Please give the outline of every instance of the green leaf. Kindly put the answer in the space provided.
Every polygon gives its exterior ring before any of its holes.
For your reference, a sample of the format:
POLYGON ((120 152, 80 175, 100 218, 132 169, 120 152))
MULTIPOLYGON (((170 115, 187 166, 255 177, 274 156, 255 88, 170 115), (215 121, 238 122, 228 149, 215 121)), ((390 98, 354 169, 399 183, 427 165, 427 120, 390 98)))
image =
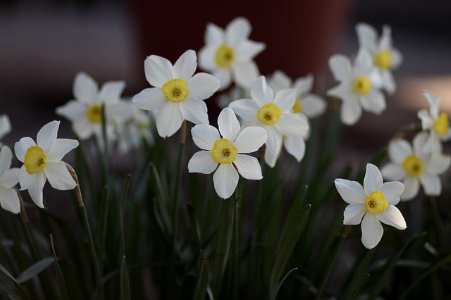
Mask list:
POLYGON ((18 284, 22 284, 35 277, 48 268, 54 263, 55 263, 57 259, 53 257, 48 257, 39 261, 31 266, 23 272, 17 277, 16 281, 18 284))
POLYGON ((208 292, 207 292, 209 276, 208 271, 207 257, 201 256, 201 262, 199 278, 196 287, 193 299, 196 300, 204 300, 208 292))
POLYGON ((17 283, 16 279, 15 278, 4 266, 0 264, 0 272, 4 274, 4 275, 10 279, 15 283, 17 283))
POLYGON ((370 264, 375 252, 375 248, 367 251, 360 260, 358 264, 350 274, 347 286, 345 287, 343 295, 340 299, 347 300, 353 300, 357 298, 362 287, 368 278, 370 274, 368 272, 370 264))
POLYGON ((121 262, 120 275, 120 282, 121 300, 129 300, 131 299, 130 288, 130 284, 128 268, 125 255, 123 257, 121 262))

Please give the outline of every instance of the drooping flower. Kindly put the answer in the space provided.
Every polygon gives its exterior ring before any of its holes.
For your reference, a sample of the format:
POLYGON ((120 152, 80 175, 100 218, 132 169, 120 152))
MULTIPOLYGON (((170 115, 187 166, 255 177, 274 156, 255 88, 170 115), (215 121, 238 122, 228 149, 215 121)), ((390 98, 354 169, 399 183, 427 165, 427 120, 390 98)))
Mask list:
POLYGON ((11 168, 11 166, 13 155, 9 147, 3 146, 0 152, 0 205, 2 209, 12 212, 10 213, 18 214, 20 211, 20 201, 18 196, 17 191, 14 187, 18 184, 18 174, 19 170, 16 168, 11 168))
POLYGON ((343 225, 357 225, 361 224, 362 233, 361 238, 362 243, 366 248, 371 249, 377 246, 383 235, 383 227, 381 223, 395 227, 396 229, 403 230, 407 227, 403 216, 396 206, 400 202, 400 197, 404 190, 404 185, 400 182, 395 181, 391 182, 383 182, 382 176, 378 168, 372 164, 367 164, 363 188, 360 182, 343 179, 335 179, 335 186, 342 199, 349 204, 345 207, 343 225))
POLYGON ((402 61, 402 55, 397 49, 392 46, 391 30, 389 26, 384 26, 382 34, 379 40, 376 30, 368 24, 360 23, 356 27, 360 47, 368 51, 371 55, 373 59, 373 63, 377 71, 378 84, 389 93, 393 93, 396 89, 396 85, 391 72, 395 69, 398 68, 402 61))
POLYGON ((160 56, 152 55, 146 58, 145 63, 145 73, 147 81, 154 87, 145 89, 133 97, 133 102, 138 108, 153 111, 156 118, 157 131, 162 138, 171 136, 179 130, 184 120, 190 121, 195 124, 209 123, 208 119, 207 106, 204 101, 213 95, 219 88, 220 84, 218 78, 206 73, 198 73, 193 76, 197 66, 197 60, 196 53, 192 50, 188 50, 182 54, 173 66, 170 61, 160 56))
POLYGON ((429 136, 425 146, 425 150, 434 152, 441 151, 441 142, 448 141, 451 137, 451 131, 449 127, 449 122, 447 114, 444 112, 440 112, 440 98, 437 97, 425 91, 424 95, 429 104, 429 110, 419 110, 418 115, 421 121, 422 129, 429 132, 429 136))
POLYGON ((192 135, 194 143, 202 150, 195 153, 188 163, 188 169, 190 173, 197 173, 210 174, 215 171, 213 178, 215 190, 219 197, 226 199, 233 195, 239 180, 239 175, 249 180, 258 180, 262 179, 262 172, 258 159, 247 154, 257 151, 266 141, 267 137, 265 130, 259 127, 247 127, 242 130, 238 120, 234 112, 230 108, 225 108, 221 112, 218 118, 218 126, 219 130, 210 125, 204 124, 197 125, 192 128, 192 135))
POLYGON ((267 85, 265 78, 262 76, 255 81, 251 88, 251 99, 242 99, 231 102, 230 106, 243 121, 246 126, 260 126, 266 130, 268 137, 266 142, 265 157, 265 161, 270 167, 274 167, 280 154, 283 144, 285 148, 296 160, 301 161, 305 152, 305 140, 309 133, 309 125, 308 120, 304 114, 293 113, 292 109, 295 102, 297 93, 296 89, 283 89, 274 94, 272 88, 267 85))
POLYGON ((292 111, 295 113, 301 113, 305 114, 309 118, 313 118, 323 113, 326 107, 325 101, 320 97, 311 93, 312 88, 313 84, 313 76, 309 75, 305 77, 299 78, 293 83, 287 75, 280 71, 276 71, 271 78, 269 82, 270 86, 273 88, 274 92, 278 92, 279 90, 292 88, 296 89, 297 92, 295 104, 293 106, 292 111))
POLYGON ((56 113, 70 120, 74 131, 80 139, 87 139, 94 135, 101 141, 103 110, 102 106, 105 108, 107 131, 108 136, 112 139, 114 133, 113 124, 115 119, 124 118, 123 114, 126 113, 126 109, 120 99, 120 96, 125 87, 125 83, 121 81, 111 82, 106 82, 99 91, 97 83, 88 75, 84 73, 78 73, 74 81, 73 92, 75 99, 56 109, 56 113))
POLYGON ((420 182, 426 195, 435 196, 440 195, 442 187, 439 175, 443 173, 449 168, 451 160, 449 156, 444 155, 440 152, 430 152, 425 150, 425 148, 428 137, 427 133, 421 132, 414 137, 413 144, 413 148, 407 140, 397 139, 391 141, 388 148, 388 152, 391 162, 382 168, 382 173, 384 177, 390 180, 402 180, 405 186, 405 190, 401 197, 404 200, 409 200, 413 198, 418 194, 420 182))
POLYGON ((23 163, 19 173, 19 181, 21 190, 27 190, 34 203, 39 207, 43 208, 43 189, 47 180, 54 189, 61 190, 70 190, 76 188, 76 183, 67 169, 66 163, 62 160, 67 153, 78 147, 79 143, 77 140, 69 139, 61 139, 57 138, 60 121, 52 121, 42 127, 38 133, 36 143, 32 138, 28 137, 21 138, 15 145, 15 154, 19 161, 23 163))
POLYGON ((366 50, 361 50, 356 58, 354 66, 351 64, 348 58, 342 55, 335 55, 330 58, 329 63, 330 67, 335 78, 340 84, 328 91, 328 95, 342 99, 341 118, 344 123, 348 125, 355 124, 360 118, 362 113, 362 109, 379 115, 386 107, 385 99, 384 95, 375 84, 374 75, 374 68, 371 55, 366 50))
POLYGON ((255 56, 259 54, 265 48, 264 44, 249 40, 249 36, 251 32, 251 26, 246 18, 235 18, 227 27, 225 31, 214 24, 208 24, 205 36, 205 47, 200 50, 200 67, 212 73, 221 80, 221 88, 225 88, 229 86, 232 80, 239 86, 247 88, 258 77, 259 73, 258 69, 253 60, 255 56))
MULTIPOLYGON (((9 118, 5 115, 1 115, 0 118, 0 140, 11 131, 11 126, 9 118)), ((1 141, 0 144, 1 146, 1 141)))

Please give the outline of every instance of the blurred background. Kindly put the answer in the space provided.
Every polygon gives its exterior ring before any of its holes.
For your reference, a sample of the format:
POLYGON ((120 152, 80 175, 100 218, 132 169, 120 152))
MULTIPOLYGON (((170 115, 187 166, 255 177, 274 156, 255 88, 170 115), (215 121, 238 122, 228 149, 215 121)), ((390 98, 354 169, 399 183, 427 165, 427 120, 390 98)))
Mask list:
POLYGON ((6 113, 10 116, 14 130, 4 142, 9 143, 24 135, 34 135, 41 125, 55 117, 54 109, 72 98, 72 81, 77 71, 85 71, 101 82, 121 79, 127 82, 127 94, 136 93, 144 87, 143 60, 147 55, 156 54, 175 60, 186 48, 201 49, 206 23, 211 22, 223 27, 236 16, 248 17, 253 26, 252 39, 266 43, 268 49, 256 58, 263 74, 269 74, 278 69, 283 70, 291 76, 296 77, 312 73, 319 77, 317 87, 321 93, 333 84, 326 60, 332 53, 355 54, 358 48, 354 27, 357 22, 366 22, 379 28, 385 24, 392 25, 395 46, 404 54, 404 63, 396 73, 399 89, 389 100, 388 108, 381 117, 366 113, 358 125, 345 130, 345 140, 340 149, 353 157, 368 158, 369 152, 386 144, 396 129, 416 119, 416 109, 426 106, 420 92, 427 89, 442 97, 446 109, 451 111, 451 0, 361 0, 269 1, 189 1, 101 0, 0 0, 0 114, 6 113))

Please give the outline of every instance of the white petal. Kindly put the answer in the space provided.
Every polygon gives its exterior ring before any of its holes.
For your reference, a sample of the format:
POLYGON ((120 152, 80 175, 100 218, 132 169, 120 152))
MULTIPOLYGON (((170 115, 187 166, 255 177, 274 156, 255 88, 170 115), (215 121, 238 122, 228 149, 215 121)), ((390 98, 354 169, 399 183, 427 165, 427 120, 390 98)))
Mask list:
POLYGON ((203 48, 199 51, 199 64, 200 68, 201 68, 208 71, 212 71, 218 68, 215 62, 215 55, 218 48, 219 44, 216 44, 212 45, 208 45, 203 48))
POLYGON ((236 46, 237 45, 244 40, 247 39, 250 33, 251 29, 251 27, 247 19, 241 17, 234 19, 227 27, 225 33, 225 37, 228 44, 232 46, 236 46))
POLYGON ((381 214, 376 217, 381 221, 381 222, 390 226, 392 226, 400 230, 405 230, 407 227, 405 220, 399 209, 392 205, 388 205, 390 206, 381 214))
POLYGON ((365 213, 364 205, 360 204, 349 204, 351 205, 347 205, 344 211, 344 215, 343 224, 346 225, 356 225, 360 224, 365 213))
POLYGON ((26 190, 32 184, 33 180, 33 176, 27 173, 27 172, 24 165, 19 170, 18 174, 18 178, 20 185, 20 190, 26 190))
POLYGON ((257 151, 260 147, 266 143, 267 139, 267 133, 265 129, 260 127, 250 126, 252 127, 247 127, 242 130, 238 135, 234 143, 238 150, 238 153, 251 153, 257 151))
POLYGON ((46 182, 46 178, 44 174, 42 173, 39 173, 29 176, 30 183, 28 187, 27 188, 29 194, 32 200, 38 207, 43 208, 44 208, 43 199, 43 189, 46 182))
POLYGON ((291 111, 297 97, 297 93, 296 89, 283 89, 285 90, 281 90, 276 94, 274 102, 283 110, 287 111, 291 111))
POLYGON ((256 120, 256 115, 257 111, 259 108, 257 102, 253 100, 247 99, 239 99, 241 100, 236 100, 232 102, 229 106, 241 119, 247 122, 256 120))
POLYGON ((401 166, 398 164, 390 163, 386 165, 381 169, 381 172, 384 178, 391 180, 399 180, 403 178, 404 178, 405 175, 403 170, 401 166))
POLYGON ((377 246, 381 239, 383 235, 383 228, 380 222, 375 216, 370 214, 366 214, 363 219, 361 225, 362 233, 361 240, 363 245, 368 249, 372 249, 377 246))
POLYGON ((434 125, 434 121, 427 110, 420 110, 417 114, 421 121, 422 127, 422 129, 429 129, 434 125))
POLYGON ((71 151, 79 146, 79 142, 77 140, 71 139, 57 139, 56 141, 50 149, 48 155, 48 159, 51 160, 55 161, 59 161, 64 158, 65 155, 71 151))
POLYGON ((356 123, 360 118, 362 113, 362 109, 361 106, 356 99, 350 99, 348 100, 343 102, 341 109, 341 118, 344 123, 348 125, 352 125, 356 123))
POLYGON ((249 62, 239 62, 235 63, 232 67, 232 71, 236 84, 240 86, 245 88, 249 88, 254 81, 258 78, 259 74, 258 68, 257 67, 255 63, 251 61, 247 61, 249 62))
POLYGON ((16 168, 12 168, 14 169, 9 169, 3 172, 4 173, 0 175, 0 185, 7 188, 12 188, 17 185, 17 184, 19 180, 20 169, 16 168))
POLYGON ((0 118, 0 139, 2 138, 11 131, 11 125, 9 117, 5 115, 1 115, 0 118))
POLYGON ((45 174, 50 184, 54 189, 61 190, 71 190, 76 187, 76 183, 71 175, 64 162, 48 162, 45 170, 45 174))
POLYGON ((271 127, 266 128, 267 132, 267 136, 268 136, 265 149, 265 161, 270 167, 274 167, 280 154, 282 147, 282 135, 275 130, 275 129, 271 127))
POLYGON ((381 72, 382 83, 382 87, 390 94, 392 94, 395 92, 396 88, 396 84, 392 75, 391 72, 387 71, 382 71, 384 72, 381 72))
POLYGON ((451 162, 451 158, 449 156, 441 154, 442 153, 433 152, 435 153, 432 153, 429 161, 427 165, 427 172, 431 174, 438 175, 444 173, 449 167, 451 162))
POLYGON ((268 85, 264 76, 261 76, 253 82, 251 88, 251 97, 261 105, 271 102, 274 100, 274 94, 272 88, 268 85))
POLYGON ((298 78, 295 82, 293 87, 297 90, 300 95, 303 95, 308 93, 311 91, 313 84, 313 77, 310 73, 309 75, 301 78, 298 78))
POLYGON ((363 23, 359 23, 356 27, 357 34, 360 46, 365 48, 371 51, 375 51, 377 48, 377 35, 376 31, 372 27, 367 24, 363 23))
POLYGON ((301 98, 302 104, 302 111, 307 117, 312 118, 320 115, 324 112, 326 108, 326 104, 324 100, 320 97, 315 95, 307 95, 307 96, 302 99, 301 98))
POLYGON ((209 174, 213 172, 216 168, 218 164, 212 159, 211 154, 209 151, 197 151, 191 158, 188 163, 188 167, 189 173, 196 173, 209 174))
POLYGON ((413 150, 414 154, 421 156, 425 154, 425 153, 439 151, 441 148, 440 142, 438 140, 437 136, 431 132, 431 135, 426 132, 420 132, 414 137, 413 144, 413 150))
POLYGON ((404 160, 407 156, 412 155, 412 148, 408 142, 402 139, 394 139, 389 143, 388 152, 390 159, 394 162, 398 164, 402 164, 404 160))
POLYGON ((307 137, 309 130, 309 124, 307 119, 304 114, 283 113, 279 121, 276 125, 276 127, 282 134, 290 136, 291 135, 302 137, 307 137))
POLYGON ((166 103, 158 113, 156 116, 156 120, 157 130, 160 136, 164 138, 169 137, 176 133, 180 128, 182 124, 183 120, 182 114, 178 104, 166 103))
POLYGON ((373 62, 373 58, 369 52, 365 49, 361 48, 359 51, 355 60, 355 65, 354 72, 355 74, 360 75, 370 74, 373 69, 374 71, 373 62))
POLYGON ((343 179, 335 179, 334 183, 336 188, 342 199, 346 202, 350 204, 362 204, 366 198, 366 195, 361 184, 359 183, 360 182, 343 179))
POLYGON ((305 152, 305 142, 303 137, 297 136, 288 136, 284 138, 284 144, 285 148, 289 154, 290 154, 299 162, 301 161, 304 156, 305 152))
POLYGON ((60 123, 59 121, 52 121, 43 126, 40 130, 37 135, 37 144, 46 152, 48 152, 51 148, 55 142, 57 138, 57 135, 60 123))
POLYGON ((125 87, 125 82, 121 81, 117 81, 115 82, 108 82, 103 85, 100 91, 99 95, 99 99, 105 102, 115 102, 120 100, 120 97, 125 87))
POLYGON ((367 111, 372 112, 376 114, 380 114, 386 107, 385 98, 383 94, 378 90, 374 90, 367 96, 359 98, 361 99, 362 107, 367 111))
POLYGON ((284 73, 281 71, 276 71, 272 76, 269 82, 270 85, 272 89, 276 92, 283 89, 288 89, 290 88, 292 83, 290 78, 284 73))
POLYGON ((366 171, 364 179, 364 189, 367 194, 369 194, 376 191, 380 191, 383 185, 383 180, 382 175, 378 168, 374 165, 370 163, 369 162, 366 166, 366 171))
POLYGON ((228 108, 224 108, 220 113, 218 119, 218 123, 219 131, 223 137, 230 140, 230 141, 234 141, 240 131, 240 124, 235 114, 232 109, 228 108))
POLYGON ((395 205, 399 203, 401 195, 403 194, 404 190, 404 186, 401 182, 395 181, 391 182, 388 182, 384 183, 380 191, 383 192, 390 204, 395 205))
POLYGON ((232 75, 230 70, 225 70, 221 69, 215 72, 214 71, 214 75, 220 82, 220 89, 223 90, 227 88, 231 83, 232 79, 232 75))
POLYGON ((210 98, 220 87, 220 82, 215 76, 205 73, 199 73, 194 76, 188 81, 189 93, 189 98, 195 100, 204 100, 210 98))
POLYGON ((29 148, 36 145, 33 139, 29 137, 23 137, 25 138, 21 138, 17 143, 16 141, 14 148, 16 156, 17 157, 19 161, 23 162, 26 153, 29 148))
POLYGON ((405 189, 404 192, 401 197, 402 200, 410 200, 415 197, 418 193, 419 187, 419 182, 417 178, 407 177, 404 181, 404 185, 405 189))
POLYGON ((176 78, 180 78, 185 80, 189 80, 193 75, 197 67, 197 59, 196 52, 192 50, 187 50, 181 55, 175 63, 174 66, 174 75, 176 78))
POLYGON ((225 37, 224 36, 224 32, 221 28, 214 24, 210 23, 208 25, 207 23, 207 28, 205 36, 205 42, 207 45, 210 44, 217 44, 223 42, 225 37))
POLYGON ((263 178, 262 175, 261 167, 257 158, 248 155, 242 154, 237 154, 236 160, 234 161, 234 165, 235 165, 240 175, 244 178, 250 180, 260 180, 263 178))
POLYGON ((89 138, 95 131, 96 133, 96 127, 98 127, 98 131, 100 132, 100 126, 94 126, 86 120, 79 120, 81 121, 74 122, 73 125, 73 129, 79 138, 83 140, 89 138))
POLYGON ((75 79, 73 87, 73 93, 76 99, 86 103, 88 103, 96 100, 98 91, 98 87, 96 82, 88 75, 85 73, 78 73, 75 79))
POLYGON ((78 101, 71 101, 69 102, 63 106, 59 107, 56 109, 56 113, 62 116, 63 116, 69 120, 73 121, 85 118, 86 110, 87 105, 78 101))
POLYGON ((402 55, 397 49, 393 48, 391 49, 392 57, 392 68, 394 69, 398 68, 400 64, 401 64, 403 60, 403 56, 402 55))
POLYGON ((167 81, 173 79, 173 72, 172 65, 170 61, 162 57, 154 55, 151 55, 145 59, 144 66, 146 79, 151 85, 156 87, 160 87, 167 81))
POLYGON ((437 175, 427 174, 423 174, 420 178, 420 180, 424 189, 426 195, 433 196, 437 196, 441 194, 441 190, 442 188, 440 179, 437 175))
POLYGON ((161 109, 167 101, 166 101, 165 97, 160 88, 146 88, 132 98, 132 101, 136 107, 140 109, 147 110, 156 111, 161 109))
POLYGON ((218 130, 214 127, 210 125, 204 124, 194 126, 191 130, 191 132, 195 145, 200 148, 206 150, 211 150, 213 145, 215 141, 219 139, 220 137, 218 130))
POLYGON ((244 61, 249 61, 251 60, 262 51, 265 49, 265 44, 248 40, 245 40, 240 43, 236 49, 237 55, 237 61, 243 62, 244 61))
POLYGON ((12 158, 13 156, 12 152, 9 147, 5 146, 4 145, 1 149, 0 156, 0 175, 1 175, 7 170, 11 167, 12 158))
POLYGON ((350 79, 352 75, 352 69, 351 64, 348 58, 342 55, 334 55, 330 58, 329 63, 329 65, 334 76, 336 80, 341 81, 345 81, 350 79))
POLYGON ((235 168, 232 164, 221 164, 216 171, 213 176, 215 190, 219 197, 226 199, 232 196, 237 186, 239 179, 239 175, 235 168))
POLYGON ((390 27, 385 25, 383 28, 383 30, 379 43, 379 47, 382 49, 390 49, 392 46, 391 32, 391 28, 390 27))
POLYGON ((195 124, 208 124, 209 122, 207 110, 207 105, 202 101, 188 100, 180 104, 180 108, 184 119, 189 121, 195 124))
POLYGON ((18 214, 20 211, 20 201, 16 190, 12 189, 8 189, 6 188, 0 187, 0 205, 3 209, 15 214, 18 214))

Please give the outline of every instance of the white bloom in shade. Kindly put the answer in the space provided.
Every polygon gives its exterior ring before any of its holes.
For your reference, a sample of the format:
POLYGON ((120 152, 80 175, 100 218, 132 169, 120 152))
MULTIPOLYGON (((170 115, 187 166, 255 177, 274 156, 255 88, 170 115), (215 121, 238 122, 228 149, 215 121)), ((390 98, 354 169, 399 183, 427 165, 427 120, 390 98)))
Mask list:
POLYGON ((231 102, 230 106, 243 121, 246 126, 260 126, 266 130, 268 137, 266 142, 265 157, 265 161, 270 167, 274 167, 280 154, 283 144, 285 148, 296 160, 301 161, 305 152, 305 140, 309 133, 309 125, 308 120, 304 114, 293 113, 292 108, 295 102, 297 93, 297 89, 283 89, 274 94, 272 88, 267 85, 265 78, 262 76, 253 83, 251 90, 251 99, 242 99, 231 102))
POLYGON ((259 54, 265 48, 264 44, 249 40, 249 36, 251 31, 251 27, 247 19, 239 17, 233 20, 227 27, 225 31, 214 24, 208 24, 205 36, 205 47, 200 50, 200 67, 212 73, 221 80, 221 88, 228 87, 233 79, 236 84, 243 87, 248 87, 258 77, 259 73, 258 69, 253 60, 255 56, 259 54))
POLYGON ((74 81, 73 92, 75 99, 56 109, 56 113, 70 120, 74 131, 80 139, 87 139, 94 135, 98 138, 101 137, 102 129, 102 121, 103 117, 102 106, 106 108, 107 128, 107 132, 110 138, 113 138, 114 129, 113 128, 113 123, 115 119, 121 118, 123 114, 127 111, 120 99, 120 96, 125 87, 125 83, 121 81, 111 82, 106 82, 100 89, 95 81, 88 75, 84 73, 78 73, 74 81))
POLYGON ((328 91, 328 95, 342 99, 341 118, 344 123, 348 125, 355 124, 360 118, 362 113, 362 109, 379 115, 386 107, 385 99, 384 95, 375 84, 374 75, 374 68, 371 55, 367 51, 361 50, 356 59, 354 66, 352 66, 348 58, 341 55, 335 55, 330 58, 329 63, 330 67, 335 78, 340 84, 328 91))
POLYGON ((425 148, 426 151, 433 151, 431 152, 441 151, 441 142, 450 140, 451 135, 451 131, 449 127, 449 122, 447 114, 444 112, 440 112, 440 98, 434 96, 429 93, 425 92, 424 95, 429 104, 429 110, 419 110, 418 115, 421 121, 422 129, 429 132, 429 137, 426 143, 425 148))
POLYGON ((400 182, 395 181, 384 183, 382 176, 378 168, 372 164, 367 164, 363 188, 360 182, 343 179, 335 179, 335 186, 342 199, 348 204, 344 212, 344 225, 357 225, 361 224, 362 235, 361 236, 361 241, 366 248, 371 249, 377 246, 381 239, 383 234, 383 227, 381 223, 392 226, 400 230, 406 229, 406 223, 400 211, 395 206, 400 202, 400 197, 404 190, 404 185, 400 182))
POLYGON ((54 189, 61 190, 70 190, 75 188, 76 183, 69 172, 66 165, 62 160, 65 155, 77 147, 80 143, 76 140, 70 139, 61 139, 57 138, 60 121, 52 121, 41 128, 37 135, 36 143, 32 138, 28 137, 21 138, 15 145, 15 154, 19 161, 23 163, 19 173, 19 181, 21 190, 28 190, 29 195, 36 205, 42 208, 44 207, 43 200, 43 189, 47 180, 54 189))
POLYGON ((311 94, 313 83, 313 76, 311 75, 302 78, 298 78, 293 84, 291 80, 287 75, 280 71, 276 71, 270 79, 269 83, 275 92, 280 91, 278 90, 293 88, 297 90, 296 100, 293 106, 292 111, 295 113, 301 113, 305 114, 308 118, 313 118, 321 114, 325 111, 326 105, 324 99, 316 95, 311 94))
POLYGON ((18 182, 18 174, 19 170, 15 168, 11 169, 12 157, 14 156, 8 146, 2 146, 0 154, 0 205, 2 209, 12 212, 10 213, 18 214, 20 211, 20 203, 16 189, 14 189, 18 182))
POLYGON ((396 85, 392 75, 391 71, 399 67, 402 61, 402 56, 400 52, 392 46, 391 30, 389 26, 384 26, 382 34, 379 40, 376 30, 368 24, 359 23, 356 27, 360 47, 368 51, 372 55, 374 66, 376 67, 379 83, 380 86, 388 92, 392 93, 396 90, 396 85))
POLYGON ((267 136, 265 130, 259 127, 247 127, 241 130, 240 124, 233 111, 228 108, 224 108, 221 112, 218 118, 218 123, 219 131, 214 127, 210 125, 204 124, 197 125, 192 128, 192 135, 194 143, 202 150, 195 153, 188 163, 188 169, 190 173, 197 173, 210 174, 215 171, 213 178, 215 190, 219 197, 226 199, 232 196, 237 186, 239 179, 239 175, 249 180, 258 180, 262 179, 262 171, 258 160, 254 157, 246 154, 255 152, 266 142, 267 136))
MULTIPOLYGON (((11 131, 11 126, 9 118, 5 115, 1 115, 0 118, 0 140, 11 131)), ((1 146, 1 142, 0 144, 1 146)))
POLYGON ((424 149, 429 135, 425 132, 421 132, 414 137, 413 147, 406 141, 402 139, 396 139, 389 143, 388 152, 391 162, 382 168, 382 173, 384 177, 390 180, 402 180, 405 186, 405 190, 401 198, 404 200, 409 200, 415 197, 418 193, 420 182, 426 194, 432 196, 440 195, 442 187, 439 175, 443 173, 449 168, 451 160, 449 156, 445 156, 440 152, 429 152, 424 149))
POLYGON ((206 73, 199 73, 193 76, 197 66, 197 60, 196 53, 192 50, 188 50, 181 55, 174 65, 168 60, 160 56, 152 55, 146 58, 145 63, 145 74, 147 81, 154 87, 145 89, 133 97, 133 102, 138 108, 152 111, 156 117, 156 124, 159 135, 164 138, 171 136, 179 130, 184 120, 190 121, 195 124, 209 123, 208 119, 207 106, 204 101, 213 95, 219 88, 220 84, 218 78, 206 73))

